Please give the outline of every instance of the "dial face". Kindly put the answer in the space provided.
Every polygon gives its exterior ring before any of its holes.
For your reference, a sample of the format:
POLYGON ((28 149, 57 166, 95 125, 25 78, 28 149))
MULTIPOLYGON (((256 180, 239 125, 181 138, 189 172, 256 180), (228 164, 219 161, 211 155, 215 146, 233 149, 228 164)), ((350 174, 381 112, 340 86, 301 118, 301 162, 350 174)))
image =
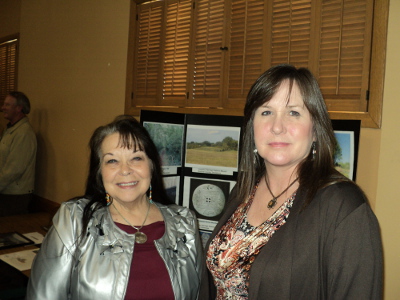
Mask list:
POLYGON ((224 208, 225 202, 225 196, 222 190, 217 186, 213 184, 201 184, 194 190, 193 195, 193 205, 195 210, 202 215, 209 217, 214 217, 220 214, 224 208))

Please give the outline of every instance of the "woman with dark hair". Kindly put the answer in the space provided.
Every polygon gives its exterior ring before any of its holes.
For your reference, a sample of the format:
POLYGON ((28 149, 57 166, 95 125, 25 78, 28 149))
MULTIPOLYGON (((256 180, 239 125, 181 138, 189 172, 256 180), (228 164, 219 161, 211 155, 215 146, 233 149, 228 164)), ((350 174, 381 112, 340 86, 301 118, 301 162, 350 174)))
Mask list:
POLYGON ((119 116, 114 122, 96 129, 90 140, 90 168, 86 188, 85 197, 74 199, 63 204, 53 220, 53 225, 46 236, 33 264, 26 299, 197 299, 202 261, 201 243, 196 218, 190 210, 170 203, 164 189, 157 150, 148 133, 132 116, 119 116))
POLYGON ((226 209, 206 246, 206 262, 200 294, 201 299, 380 299, 382 295, 382 253, 379 226, 364 194, 359 187, 336 170, 334 166, 333 158, 336 141, 329 116, 317 82, 309 70, 288 65, 278 65, 267 70, 253 85, 248 95, 245 107, 241 158, 237 184, 232 192, 226 209))

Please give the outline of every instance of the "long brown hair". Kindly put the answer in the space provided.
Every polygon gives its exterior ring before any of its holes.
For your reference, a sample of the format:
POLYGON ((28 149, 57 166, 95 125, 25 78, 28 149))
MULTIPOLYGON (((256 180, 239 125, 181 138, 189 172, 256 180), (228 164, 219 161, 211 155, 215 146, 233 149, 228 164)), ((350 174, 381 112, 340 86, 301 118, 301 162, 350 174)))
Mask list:
POLYGON ((333 158, 336 145, 336 140, 326 106, 317 81, 310 71, 304 67, 298 69, 291 65, 283 64, 272 67, 265 72, 258 78, 249 91, 244 109, 244 119, 242 139, 242 147, 237 185, 238 192, 241 199, 246 199, 256 183, 266 173, 264 160, 256 153, 254 153, 255 146, 253 126, 255 111, 265 103, 269 102, 278 90, 283 81, 288 81, 290 91, 295 81, 299 88, 305 105, 311 116, 315 138, 315 148, 316 152, 313 158, 312 149, 309 154, 298 166, 297 171, 300 187, 306 191, 306 199, 305 206, 310 203, 318 190, 322 187, 337 181, 348 180, 335 169, 333 158))

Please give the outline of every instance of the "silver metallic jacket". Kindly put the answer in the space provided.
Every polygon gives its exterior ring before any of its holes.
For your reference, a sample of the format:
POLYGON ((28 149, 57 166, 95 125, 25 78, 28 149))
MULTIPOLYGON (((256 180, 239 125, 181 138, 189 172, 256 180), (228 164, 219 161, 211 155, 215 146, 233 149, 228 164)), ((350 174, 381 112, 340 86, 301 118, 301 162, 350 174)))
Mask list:
MULTIPOLYGON (((89 224, 87 235, 77 247, 80 234, 82 230, 82 216, 84 208, 88 202, 87 198, 63 203, 53 220, 53 225, 47 234, 33 264, 27 292, 27 299, 53 300, 72 299, 105 300, 124 299, 128 281, 134 247, 134 236, 121 230, 115 225, 107 208, 102 208, 96 211, 89 224)), ((190 299, 197 299, 202 265, 202 250, 196 218, 189 209, 175 205, 166 206, 157 203, 165 221, 165 235, 160 239, 155 241, 155 245, 160 255, 164 261, 170 277, 174 294, 177 300, 190 299)))

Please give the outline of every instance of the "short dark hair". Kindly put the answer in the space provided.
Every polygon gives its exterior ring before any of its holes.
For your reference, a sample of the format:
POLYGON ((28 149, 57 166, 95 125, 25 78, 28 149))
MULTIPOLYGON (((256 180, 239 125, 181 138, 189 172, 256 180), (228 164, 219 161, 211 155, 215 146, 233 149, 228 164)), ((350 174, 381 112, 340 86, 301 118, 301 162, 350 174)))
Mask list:
POLYGON ((115 120, 107 125, 98 127, 94 132, 89 142, 90 152, 90 162, 88 175, 86 185, 85 197, 90 200, 84 211, 83 219, 84 225, 87 225, 95 210, 99 208, 107 205, 106 198, 106 192, 103 183, 101 173, 101 147, 103 142, 106 137, 114 133, 118 133, 120 137, 120 146, 130 149, 137 149, 145 152, 151 162, 151 178, 152 194, 154 201, 164 204, 172 204, 167 195, 164 187, 159 156, 156 147, 147 131, 133 116, 127 115, 122 115, 115 118, 115 120))
POLYGON ((7 94, 10 96, 11 96, 16 99, 16 105, 22 106, 22 112, 25 114, 29 114, 31 109, 30 104, 29 98, 22 92, 16 91, 12 91, 7 94))
POLYGON ((238 178, 239 192, 242 199, 246 198, 255 184, 266 172, 264 163, 257 153, 256 158, 256 163, 254 163, 254 153, 255 145, 253 127, 254 116, 257 109, 265 103, 270 101, 284 81, 289 81, 289 95, 294 83, 296 83, 300 91, 304 104, 309 112, 312 120, 315 139, 316 155, 313 157, 311 149, 309 154, 299 165, 297 170, 299 178, 300 187, 305 187, 308 193, 306 204, 311 201, 317 190, 334 178, 344 179, 344 177, 338 173, 334 167, 333 155, 336 148, 336 139, 332 128, 332 124, 322 95, 317 81, 310 71, 304 67, 298 69, 291 65, 286 64, 282 64, 270 68, 259 77, 249 91, 244 109, 244 119, 241 157, 240 164, 241 164, 238 178))

